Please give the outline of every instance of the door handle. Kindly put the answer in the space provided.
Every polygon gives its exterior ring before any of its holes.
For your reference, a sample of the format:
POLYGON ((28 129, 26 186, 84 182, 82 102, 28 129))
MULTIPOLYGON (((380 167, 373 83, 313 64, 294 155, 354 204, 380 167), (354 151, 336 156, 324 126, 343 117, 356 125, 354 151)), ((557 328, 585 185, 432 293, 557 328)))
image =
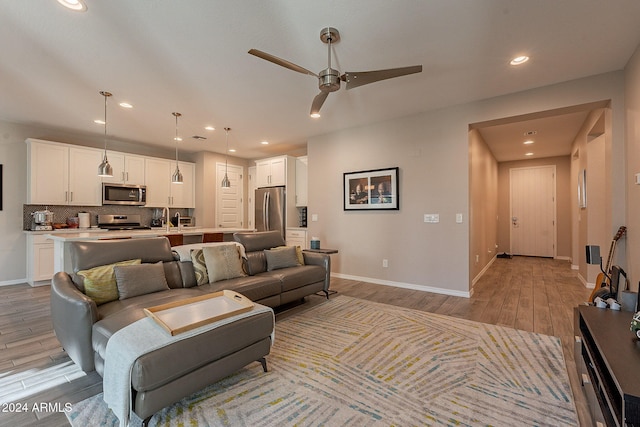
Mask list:
POLYGON ((518 227, 518 218, 514 216, 511 220, 512 220, 512 224, 514 227, 518 227))

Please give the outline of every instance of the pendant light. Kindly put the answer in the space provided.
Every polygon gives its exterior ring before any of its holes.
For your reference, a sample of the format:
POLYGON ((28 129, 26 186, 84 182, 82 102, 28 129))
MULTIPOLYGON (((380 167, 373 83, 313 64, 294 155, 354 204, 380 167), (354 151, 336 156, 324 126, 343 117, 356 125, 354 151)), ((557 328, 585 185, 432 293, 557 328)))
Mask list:
POLYGON ((223 188, 230 188, 231 184, 227 174, 228 170, 228 150, 229 152, 228 143, 228 135, 231 128, 225 127, 224 129, 226 133, 226 146, 225 167, 225 174, 221 184, 222 189, 223 188))
POLYGON ((178 158, 178 142, 180 139, 178 136, 178 118, 182 114, 178 112, 173 112, 172 114, 175 118, 175 138, 174 138, 176 145, 176 168, 172 176, 172 184, 183 184, 183 176, 179 169, 178 158))
POLYGON ((107 156, 107 98, 113 95, 109 92, 103 91, 98 92, 104 97, 104 154, 103 159, 98 168, 98 177, 113 177, 113 167, 109 164, 107 156))

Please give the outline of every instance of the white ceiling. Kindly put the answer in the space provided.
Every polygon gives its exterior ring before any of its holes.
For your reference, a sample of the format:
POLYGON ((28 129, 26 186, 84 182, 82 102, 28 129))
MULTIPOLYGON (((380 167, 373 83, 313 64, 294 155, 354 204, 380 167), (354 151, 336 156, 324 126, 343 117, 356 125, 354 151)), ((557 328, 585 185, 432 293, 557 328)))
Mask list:
POLYGON ((102 134, 104 129, 92 121, 103 116, 103 98, 98 92, 106 89, 115 95, 110 103, 108 132, 112 138, 173 147, 174 110, 184 114, 180 120, 181 150, 224 152, 224 126, 232 127, 229 143, 239 157, 258 158, 303 146, 309 137, 342 129, 611 71, 622 69, 640 42, 640 2, 636 0, 473 0, 351 0, 347 1, 259 0, 232 1, 212 0, 86 0, 88 11, 81 13, 69 11, 53 0, 1 1, 0 6, 0 119, 25 124, 51 126, 67 131, 102 134), (312 98, 318 93, 317 80, 247 54, 248 49, 257 48, 316 72, 327 67, 327 47, 319 39, 320 30, 328 25, 338 28, 342 40, 333 47, 334 65, 340 72, 372 70, 422 64, 424 72, 330 94, 319 120, 308 117, 312 98), (520 53, 531 56, 530 62, 516 69, 508 64, 509 60, 520 53), (123 100, 135 105, 130 111, 115 105, 123 100), (206 135, 207 141, 191 140, 191 135, 206 135), (212 133, 203 129, 209 123, 218 129, 212 133), (266 147, 259 144, 266 139, 272 143, 266 147))

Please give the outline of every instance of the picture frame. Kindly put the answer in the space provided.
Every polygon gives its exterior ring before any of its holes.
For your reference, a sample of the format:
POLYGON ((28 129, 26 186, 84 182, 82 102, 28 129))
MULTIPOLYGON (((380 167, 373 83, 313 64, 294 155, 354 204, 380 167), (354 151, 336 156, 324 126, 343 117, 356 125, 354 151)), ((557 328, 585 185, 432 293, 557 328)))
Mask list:
POLYGON ((345 211, 358 210, 399 210, 399 180, 398 182, 399 170, 398 166, 390 168, 350 172, 343 173, 343 207, 345 211))
POLYGON ((578 175, 577 197, 578 203, 578 207, 584 210, 587 206, 586 180, 586 169, 582 169, 578 175))

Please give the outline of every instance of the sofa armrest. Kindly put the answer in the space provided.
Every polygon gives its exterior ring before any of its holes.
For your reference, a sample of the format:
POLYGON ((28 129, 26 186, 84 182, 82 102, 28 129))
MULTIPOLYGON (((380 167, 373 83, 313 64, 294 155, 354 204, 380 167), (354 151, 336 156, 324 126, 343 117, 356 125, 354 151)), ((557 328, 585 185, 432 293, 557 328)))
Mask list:
POLYGON ((325 270, 325 281, 323 291, 328 291, 330 284, 331 262, 330 255, 321 253, 309 252, 303 251, 303 255, 304 261, 306 265, 317 265, 323 267, 325 270))
POLYGON ((85 372, 94 371, 94 352, 92 346, 92 326, 98 319, 97 307, 94 301, 79 291, 73 283, 70 276, 65 272, 57 272, 52 279, 51 294, 51 317, 56 336, 71 359, 85 372))

